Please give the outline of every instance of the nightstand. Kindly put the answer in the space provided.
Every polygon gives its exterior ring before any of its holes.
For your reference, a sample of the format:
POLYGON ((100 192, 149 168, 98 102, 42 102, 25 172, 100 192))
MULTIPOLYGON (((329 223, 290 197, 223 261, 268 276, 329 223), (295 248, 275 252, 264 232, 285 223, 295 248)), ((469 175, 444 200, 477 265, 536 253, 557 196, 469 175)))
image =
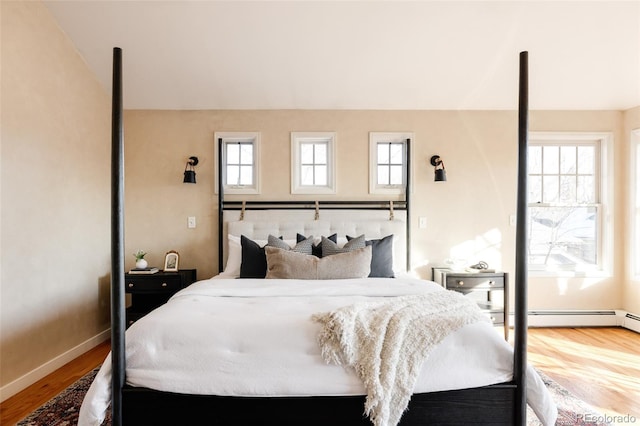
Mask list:
POLYGON ((508 314, 508 274, 504 272, 464 272, 452 271, 451 269, 434 267, 432 270, 432 280, 449 290, 460 292, 473 299, 478 304, 482 311, 486 313, 495 325, 503 325, 505 340, 508 340, 509 321, 508 314))
POLYGON ((126 325, 128 327, 140 318, 159 306, 167 302, 168 299, 180 290, 188 286, 197 280, 197 269, 185 269, 174 272, 165 272, 161 271, 153 274, 137 274, 125 273, 125 292, 131 295, 131 304, 126 310, 126 325))

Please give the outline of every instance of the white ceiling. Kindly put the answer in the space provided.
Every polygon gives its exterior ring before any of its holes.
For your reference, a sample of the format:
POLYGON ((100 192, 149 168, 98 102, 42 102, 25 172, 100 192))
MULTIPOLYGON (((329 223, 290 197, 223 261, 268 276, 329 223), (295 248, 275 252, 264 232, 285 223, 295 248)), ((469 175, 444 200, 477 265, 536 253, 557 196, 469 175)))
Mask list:
POLYGON ((640 1, 406 1, 165 1, 52 1, 44 2, 102 84, 110 92, 112 47, 123 48, 125 109, 516 109, 517 102, 518 51, 529 50, 531 109, 626 109, 640 105, 640 1))

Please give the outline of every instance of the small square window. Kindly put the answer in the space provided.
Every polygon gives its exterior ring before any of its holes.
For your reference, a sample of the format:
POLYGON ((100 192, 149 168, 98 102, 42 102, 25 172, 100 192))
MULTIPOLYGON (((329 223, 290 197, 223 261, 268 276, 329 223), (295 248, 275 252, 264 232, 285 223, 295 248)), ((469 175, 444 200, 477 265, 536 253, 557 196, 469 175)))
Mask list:
MULTIPOLYGON (((215 140, 222 145, 223 165, 223 183, 225 193, 234 194, 256 194, 260 193, 259 171, 259 148, 260 134, 253 132, 219 132, 215 134, 215 140)), ((218 189, 216 173, 216 191, 218 189)))
POLYGON ((370 132, 370 193, 375 194, 403 194, 406 186, 407 146, 406 140, 413 138, 413 134, 408 132, 390 133, 392 132, 370 132))
POLYGON ((291 192, 295 194, 332 194, 336 193, 335 184, 335 132, 292 132, 291 137, 292 159, 292 176, 291 192))

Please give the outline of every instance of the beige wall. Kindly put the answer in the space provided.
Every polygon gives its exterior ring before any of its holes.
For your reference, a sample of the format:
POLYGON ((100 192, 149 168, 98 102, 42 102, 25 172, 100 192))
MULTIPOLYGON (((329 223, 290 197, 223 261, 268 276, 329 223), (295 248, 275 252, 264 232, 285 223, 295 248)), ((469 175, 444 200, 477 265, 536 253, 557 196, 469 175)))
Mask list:
POLYGON ((110 213, 110 98, 65 36, 59 29, 43 4, 29 1, 1 1, 1 113, 1 225, 0 386, 4 387, 53 359, 99 334, 109 327, 109 276, 110 250, 109 239, 110 213))
MULTIPOLYGON (((634 172, 628 167, 634 163, 636 168, 640 167, 634 160, 626 162, 625 167, 628 171, 625 177, 629 179, 630 185, 627 185, 628 208, 626 210, 626 227, 625 250, 627 263, 625 269, 626 272, 623 289, 623 298, 622 309, 640 316, 640 278, 634 274, 632 259, 634 249, 630 231, 632 229, 634 220, 632 215, 636 214, 632 208, 634 201, 637 205, 640 201, 634 199, 631 193, 637 187, 637 181, 634 183, 634 172)), ((640 134, 636 133, 635 140, 631 136, 632 131, 640 132, 640 106, 625 112, 624 126, 625 148, 626 149, 624 158, 630 159, 635 151, 633 144, 640 144, 640 134)))
MULTIPOLYGON (((209 277, 217 273, 217 200, 214 194, 214 131, 260 131, 262 139, 262 198, 290 199, 290 131, 336 131, 337 137, 338 198, 368 198, 368 131, 414 131, 414 179, 412 239, 414 269, 423 277, 430 277, 430 266, 442 263, 446 258, 463 257, 469 261, 486 260, 493 266, 513 273, 515 229, 509 225, 509 215, 515 213, 517 117, 514 111, 457 112, 452 111, 127 111, 125 115, 126 151, 126 251, 129 255, 139 248, 150 252, 149 259, 159 266, 167 249, 179 250, 183 267, 197 267, 200 279, 209 277), (193 185, 181 183, 184 164, 190 155, 197 155, 201 162, 196 168, 198 184, 193 185), (432 154, 439 154, 444 160, 448 175, 447 183, 433 182, 433 167, 427 164, 432 154), (187 229, 187 216, 197 216, 197 229, 187 229), (419 229, 417 223, 419 216, 427 217, 427 229, 419 229)), ((621 256, 616 255, 613 267, 614 275, 596 279, 575 278, 563 279, 530 277, 530 305, 531 309, 618 309, 622 307, 621 256)), ((614 158, 621 158, 623 113, 608 111, 565 112, 535 112, 531 114, 530 131, 570 131, 611 132, 614 137, 614 158)), ((623 253, 624 242, 622 197, 617 196, 612 210, 615 227, 613 246, 617 254, 623 253)), ((624 189, 620 170, 616 169, 615 186, 624 189)), ((133 264, 134 256, 126 256, 129 266, 133 264)))

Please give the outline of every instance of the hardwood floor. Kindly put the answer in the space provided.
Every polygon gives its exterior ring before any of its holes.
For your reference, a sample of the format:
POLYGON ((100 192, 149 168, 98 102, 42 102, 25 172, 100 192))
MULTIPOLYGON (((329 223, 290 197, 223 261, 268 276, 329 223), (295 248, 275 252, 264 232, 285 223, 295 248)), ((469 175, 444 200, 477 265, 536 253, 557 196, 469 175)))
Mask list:
POLYGON ((546 374, 578 397, 603 413, 613 416, 633 415, 640 425, 640 334, 623 328, 531 328, 528 335, 528 362, 546 374))
MULTIPOLYGON (((611 415, 632 415, 640 424, 640 334, 621 328, 531 328, 529 332, 529 343, 528 362, 576 395, 602 412, 611 415)), ((0 426, 11 426, 70 385, 89 371, 102 363, 109 350, 109 342, 105 342, 21 392, 0 404, 0 426)))
POLYGON ((110 350, 110 341, 106 341, 87 352, 24 390, 9 398, 0 404, 0 426, 12 426, 46 402, 54 397, 84 375, 102 363, 110 350))

